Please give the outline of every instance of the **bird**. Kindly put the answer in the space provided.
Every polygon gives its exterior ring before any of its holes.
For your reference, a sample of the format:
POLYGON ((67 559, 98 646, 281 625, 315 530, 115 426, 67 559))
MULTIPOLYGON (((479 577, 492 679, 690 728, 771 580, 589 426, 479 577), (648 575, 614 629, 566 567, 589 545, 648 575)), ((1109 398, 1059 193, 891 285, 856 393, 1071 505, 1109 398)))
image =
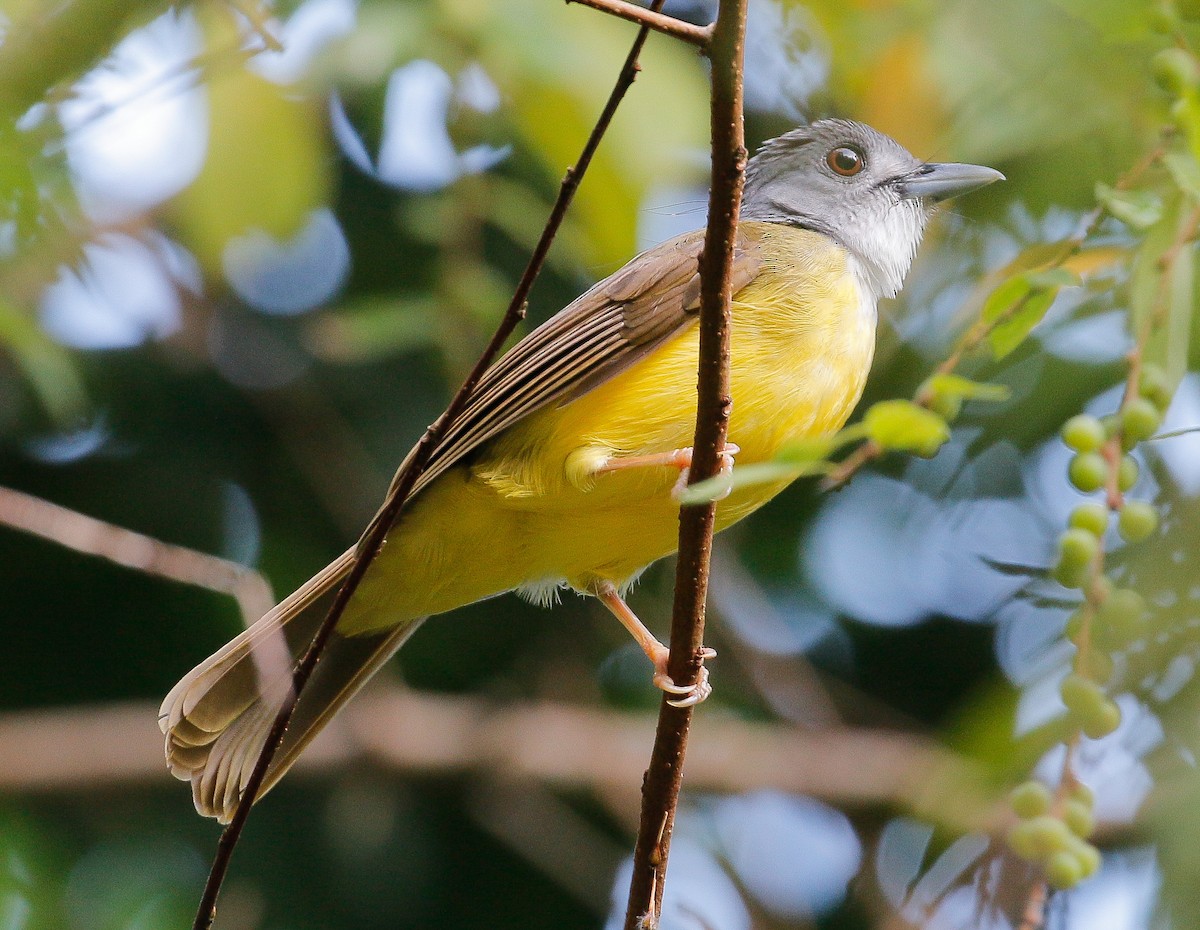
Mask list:
MULTIPOLYGON (((677 549, 680 481, 688 467, 696 412, 700 228, 645 250, 525 336, 486 371, 463 411, 441 437, 329 641, 256 797, 275 785, 321 728, 430 616, 510 591, 547 606, 564 587, 597 598, 623 623, 652 662, 655 684, 681 707, 700 702, 712 690, 704 668, 693 686, 676 686, 665 670, 668 652, 627 605, 624 594, 647 566, 677 549)), ((1004 178, 1000 172, 980 165, 922 162, 891 138, 859 122, 825 118, 767 141, 746 166, 732 272, 730 417, 722 467, 769 461, 791 442, 831 434, 842 427, 860 399, 873 358, 878 300, 897 296, 936 204, 1004 178)), ((232 817, 290 683, 294 662, 324 616, 325 606, 357 557, 353 547, 182 679, 165 698, 159 716, 169 771, 191 784, 195 809, 224 823, 232 817)), ((780 481, 736 488, 716 506, 716 530, 724 529, 763 505, 789 483, 780 481)))

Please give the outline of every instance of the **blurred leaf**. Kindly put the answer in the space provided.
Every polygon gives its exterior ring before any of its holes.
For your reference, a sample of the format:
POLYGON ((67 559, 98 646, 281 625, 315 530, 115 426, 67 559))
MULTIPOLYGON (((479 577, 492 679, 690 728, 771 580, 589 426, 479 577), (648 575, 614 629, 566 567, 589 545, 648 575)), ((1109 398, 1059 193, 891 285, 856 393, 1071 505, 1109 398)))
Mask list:
POLYGON ((987 337, 995 359, 1002 359, 1022 343, 1033 327, 1040 322, 1053 303, 1061 287, 1078 283, 1078 277, 1064 268, 1053 268, 1043 271, 1035 270, 1021 274, 1002 283, 986 300, 981 312, 981 322, 995 324, 987 337))
POLYGON ((895 399, 874 403, 867 411, 863 420, 863 425, 869 438, 884 449, 932 454, 949 438, 950 430, 944 419, 936 414, 908 400, 895 399))
MULTIPOLYGON (((278 239, 291 237, 300 229, 310 211, 326 201, 330 183, 322 114, 314 101, 303 98, 296 90, 276 85, 244 67, 222 66, 208 80, 209 142, 207 159, 197 179, 174 202, 185 240, 211 275, 220 273, 223 249, 230 238, 257 228, 278 239)), ((215 13, 209 17, 209 46, 215 50, 238 40, 232 21, 215 13)))
POLYGON ((1200 201, 1200 164, 1192 152, 1172 151, 1165 154, 1163 160, 1173 179, 1180 189, 1200 201))
POLYGON ((775 457, 777 461, 795 464, 805 464, 825 460, 838 448, 848 442, 853 441, 861 431, 858 427, 850 427, 833 436, 811 436, 786 444, 775 457))
POLYGON ((938 396, 971 400, 981 400, 997 402, 1007 400, 1011 393, 1010 387, 1004 385, 979 382, 954 374, 938 373, 927 380, 923 388, 938 396))
POLYGON ((67 3, 4 4, 5 36, 0 52, 0 123, 16 118, 40 101, 53 89, 69 82, 97 63, 128 34, 130 28, 168 6, 161 0, 142 0, 132 3, 127 0, 73 0, 67 3))
MULTIPOLYGON (((547 178, 556 181, 575 160, 605 102, 635 33, 634 26, 578 6, 550 5, 531 16, 521 0, 487 4, 458 0, 450 5, 477 46, 482 64, 512 102, 512 117, 526 144, 544 163, 547 178)), ((681 43, 649 41, 643 52, 640 71, 577 193, 569 220, 587 246, 581 259, 593 273, 616 269, 637 249, 638 212, 648 191, 657 185, 705 184, 707 133, 706 77, 698 55, 681 43)))
POLYGON ((1180 98, 1174 101, 1171 107, 1171 115, 1177 126, 1182 130, 1187 141, 1193 158, 1200 158, 1200 96, 1192 89, 1180 98))
POLYGON ((437 303, 430 294, 401 300, 383 296, 364 298, 323 314, 312 320, 305 332, 305 344, 316 357, 339 363, 361 363, 437 343, 439 333, 430 321, 437 317, 437 303))
POLYGON ((1162 198, 1155 192, 1150 190, 1117 190, 1103 183, 1096 183, 1096 198, 1110 214, 1136 229, 1144 230, 1162 218, 1163 208, 1162 198))
POLYGON ((70 353, 51 339, 26 313, 0 301, 0 342, 10 353, 23 372, 47 413, 57 425, 64 427, 75 426, 81 421, 88 406, 86 392, 70 353))
POLYGON ((1182 209, 1181 198, 1175 197, 1161 220, 1148 231, 1134 258, 1130 286, 1130 327, 1135 340, 1146 334, 1143 361, 1159 365, 1165 372, 1172 389, 1179 383, 1186 369, 1194 301, 1194 246, 1181 240, 1188 235, 1189 218, 1182 209))
POLYGON ((682 505, 696 505, 720 500, 734 490, 765 484, 785 484, 805 475, 825 474, 828 470, 828 463, 821 461, 798 463, 772 461, 739 466, 735 464, 732 474, 715 476, 687 487, 679 497, 682 505))
MULTIPOLYGON (((541 235, 549 211, 547 205, 535 196, 529 188, 498 175, 489 178, 489 195, 484 205, 485 219, 527 252, 532 251, 541 235)), ((582 232, 577 226, 568 225, 561 228, 555 238, 555 247, 551 249, 547 258, 547 264, 569 275, 577 270, 571 258, 584 250, 586 246, 582 232)))
POLYGON ((1150 37, 1151 14, 1154 8, 1154 0, 1052 0, 1054 5, 1092 27, 1106 40, 1124 42, 1150 37))

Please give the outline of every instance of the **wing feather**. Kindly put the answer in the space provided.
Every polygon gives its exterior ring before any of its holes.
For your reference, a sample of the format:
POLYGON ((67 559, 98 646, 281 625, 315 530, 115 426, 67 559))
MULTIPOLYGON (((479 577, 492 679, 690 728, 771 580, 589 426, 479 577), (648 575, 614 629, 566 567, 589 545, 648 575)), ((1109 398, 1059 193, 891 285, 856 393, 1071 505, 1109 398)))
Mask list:
MULTIPOLYGON (((699 305, 698 261, 705 231, 697 229, 642 253, 613 275, 600 282, 522 340, 485 373, 463 413, 439 443, 414 490, 414 494, 489 439, 550 403, 567 403, 630 366, 664 341, 694 322, 699 305)), ((755 278, 761 265, 760 235, 754 226, 742 226, 734 260, 733 289, 735 293, 755 278)))

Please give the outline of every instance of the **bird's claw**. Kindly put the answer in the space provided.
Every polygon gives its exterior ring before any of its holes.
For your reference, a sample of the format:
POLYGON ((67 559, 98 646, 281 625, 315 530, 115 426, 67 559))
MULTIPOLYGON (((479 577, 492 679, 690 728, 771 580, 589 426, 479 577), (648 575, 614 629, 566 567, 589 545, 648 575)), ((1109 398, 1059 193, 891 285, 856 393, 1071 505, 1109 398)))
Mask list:
MULTIPOLYGON (((655 686, 667 694, 678 696, 674 699, 668 699, 667 703, 673 707, 686 708, 698 705, 711 695, 713 688, 709 681, 709 670, 702 664, 699 669, 696 682, 686 686, 677 685, 666 671, 667 654, 665 652, 655 664, 656 670, 652 680, 655 686)), ((716 657, 716 651, 709 647, 701 647, 699 655, 702 661, 716 657)))
MULTIPOLYGON (((671 491, 672 498, 680 501, 689 483, 690 471, 690 465, 692 452, 691 448, 676 450, 681 464, 679 476, 671 491)), ((732 443, 726 443, 719 457, 720 463, 718 475, 723 476, 728 476, 732 473, 734 465, 734 456, 740 452, 740 447, 732 443)), ((730 495, 732 488, 727 488, 712 498, 714 502, 722 500, 730 495)))

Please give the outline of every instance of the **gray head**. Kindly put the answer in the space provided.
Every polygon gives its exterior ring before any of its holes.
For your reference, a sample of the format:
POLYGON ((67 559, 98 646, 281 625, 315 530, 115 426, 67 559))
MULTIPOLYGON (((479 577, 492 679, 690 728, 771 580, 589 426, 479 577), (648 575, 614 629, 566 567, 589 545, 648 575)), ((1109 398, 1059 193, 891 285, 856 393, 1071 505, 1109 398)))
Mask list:
POLYGON ((863 124, 844 120, 823 120, 792 131, 766 143, 747 166, 741 219, 782 223, 821 232, 843 245, 857 260, 864 282, 875 296, 895 296, 910 265, 926 223, 936 203, 1004 178, 1000 171, 976 165, 922 163, 895 141, 863 124))

